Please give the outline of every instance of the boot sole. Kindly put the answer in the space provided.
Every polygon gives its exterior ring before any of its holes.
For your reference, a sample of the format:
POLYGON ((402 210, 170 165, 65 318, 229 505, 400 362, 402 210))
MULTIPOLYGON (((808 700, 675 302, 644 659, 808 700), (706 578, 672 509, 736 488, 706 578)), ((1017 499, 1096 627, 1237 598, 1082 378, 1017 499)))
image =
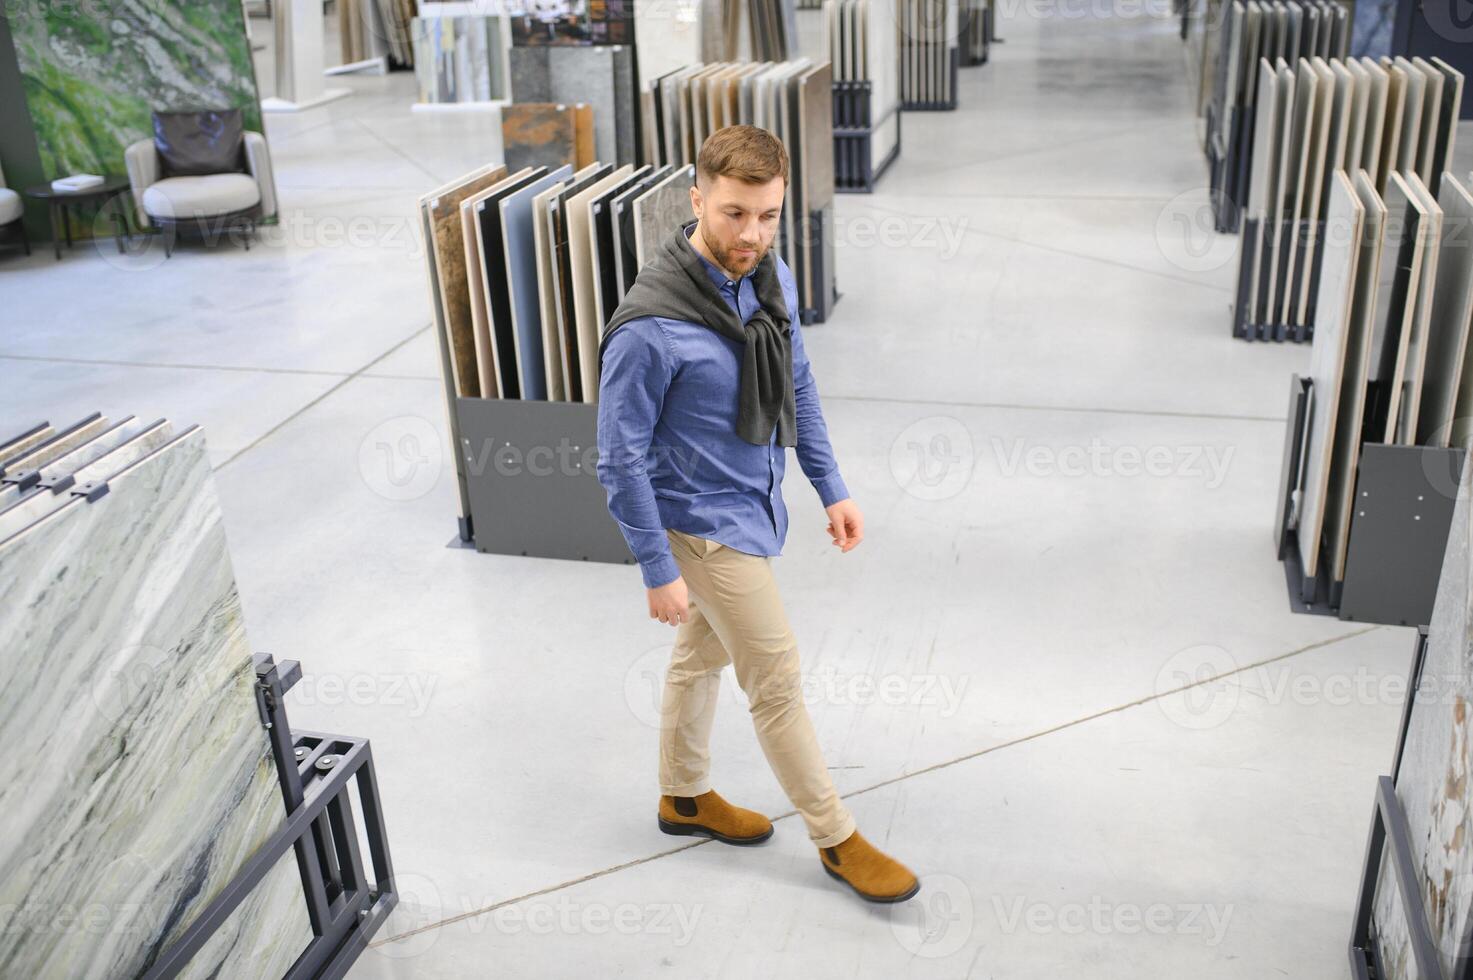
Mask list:
POLYGON ((832 878, 843 883, 863 899, 872 903, 885 904, 891 904, 905 901, 917 894, 920 888, 920 883, 918 878, 911 888, 904 892, 893 896, 875 895, 862 891, 833 869, 821 858, 820 862, 823 868, 832 878))
POLYGON ((762 834, 744 838, 732 837, 713 830, 702 825, 667 822, 663 817, 657 817, 660 830, 667 834, 677 836, 702 836, 735 846, 748 846, 758 844, 770 838, 775 830, 771 827, 762 834))

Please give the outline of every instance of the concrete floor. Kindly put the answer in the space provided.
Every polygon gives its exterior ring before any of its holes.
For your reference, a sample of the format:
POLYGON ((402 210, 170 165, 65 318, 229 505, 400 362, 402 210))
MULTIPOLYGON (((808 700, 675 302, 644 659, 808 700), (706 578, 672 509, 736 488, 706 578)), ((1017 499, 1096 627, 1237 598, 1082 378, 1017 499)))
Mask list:
POLYGON ((831 321, 805 330, 839 460, 868 524, 865 544, 844 557, 829 546, 819 501, 794 464, 785 487, 794 521, 777 573, 802 650, 812 712, 834 777, 867 835, 923 875, 922 895, 897 909, 867 906, 829 881, 761 756, 730 675, 714 738, 715 784, 726 797, 777 817, 778 834, 755 850, 679 841, 656 831, 654 696, 672 632, 648 620, 634 567, 490 556, 453 548, 454 484, 414 202, 418 194, 500 154, 494 115, 411 115, 408 77, 342 78, 358 94, 310 113, 268 119, 284 215, 258 246, 120 256, 104 247, 0 260, 0 389, 21 415, 62 421, 95 409, 202 423, 208 433, 254 647, 305 664, 291 708, 295 725, 372 737, 404 902, 352 977, 761 976, 1341 978, 1375 777, 1388 769, 1413 633, 1290 614, 1269 539, 1289 372, 1307 367, 1308 348, 1237 343, 1227 335, 1235 242, 1211 234, 1184 51, 1160 5, 1005 5, 992 64, 963 71, 959 112, 905 114, 903 155, 874 195, 838 198, 840 302, 831 321))

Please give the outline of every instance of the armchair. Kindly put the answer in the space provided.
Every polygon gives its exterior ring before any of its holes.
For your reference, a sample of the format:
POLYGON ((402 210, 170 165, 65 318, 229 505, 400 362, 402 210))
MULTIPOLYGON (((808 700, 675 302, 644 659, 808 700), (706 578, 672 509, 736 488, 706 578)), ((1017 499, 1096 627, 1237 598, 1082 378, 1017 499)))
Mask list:
POLYGON ((9 233, 17 229, 26 255, 30 255, 31 250, 23 219, 24 205, 20 195, 6 186, 3 169, 0 169, 0 229, 9 233))
POLYGON ((165 234, 166 255, 172 253, 174 237, 181 227, 192 226, 215 233, 226 227, 244 227, 254 235, 256 222, 276 214, 277 204, 269 152, 264 135, 248 131, 243 134, 243 154, 247 172, 164 177, 162 162, 153 139, 138 140, 125 150, 125 160, 140 228, 160 228, 165 234))

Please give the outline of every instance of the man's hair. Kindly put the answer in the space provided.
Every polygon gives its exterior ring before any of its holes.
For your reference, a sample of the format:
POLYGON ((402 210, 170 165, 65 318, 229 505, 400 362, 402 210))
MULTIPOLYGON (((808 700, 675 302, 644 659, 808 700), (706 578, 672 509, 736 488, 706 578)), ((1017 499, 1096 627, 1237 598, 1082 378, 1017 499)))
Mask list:
POLYGON ((718 177, 726 176, 752 184, 764 184, 779 176, 786 186, 789 174, 789 158, 783 143, 769 131, 749 125, 736 125, 723 128, 710 135, 701 146, 697 160, 697 176, 704 184, 713 181, 718 177))

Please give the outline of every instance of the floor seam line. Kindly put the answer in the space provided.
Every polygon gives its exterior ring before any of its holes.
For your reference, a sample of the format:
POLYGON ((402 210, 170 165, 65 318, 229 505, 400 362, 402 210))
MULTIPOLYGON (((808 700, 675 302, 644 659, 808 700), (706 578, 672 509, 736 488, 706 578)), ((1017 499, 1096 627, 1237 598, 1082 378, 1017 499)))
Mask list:
POLYGON ((431 328, 432 324, 425 324, 362 367, 343 378, 296 410, 213 468, 217 473, 246 454, 287 425, 357 378, 362 377, 368 369, 401 349, 424 332, 431 328))
MULTIPOLYGON (((931 773, 1009 748, 1021 745, 1176 694, 1357 637, 1381 629, 1381 625, 1369 625, 1361 629, 1315 642, 1181 686, 1146 696, 995 745, 841 794, 839 798, 847 800, 893 784, 931 773)), ((369 943, 374 947, 401 940, 496 911, 504 907, 567 888, 696 847, 716 843, 711 838, 702 840, 632 860, 560 883, 497 902, 480 909, 463 912, 440 921, 369 943)), ((798 815, 797 810, 790 810, 770 818, 773 823, 798 815)))

